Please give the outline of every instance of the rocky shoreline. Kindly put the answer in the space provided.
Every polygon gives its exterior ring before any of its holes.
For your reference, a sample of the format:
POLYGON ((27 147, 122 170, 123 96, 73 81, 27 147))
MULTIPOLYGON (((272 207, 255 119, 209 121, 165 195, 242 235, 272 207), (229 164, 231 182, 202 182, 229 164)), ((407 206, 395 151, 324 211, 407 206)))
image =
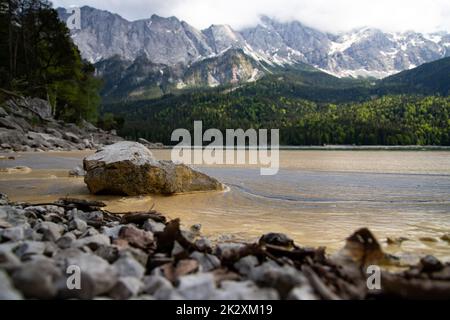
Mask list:
POLYGON ((45 100, 34 98, 15 97, 0 105, 0 152, 22 152, 63 151, 82 150, 89 149, 94 150, 104 145, 112 144, 124 140, 112 132, 106 132, 83 120, 78 125, 54 119, 51 105, 45 100))
POLYGON ((337 254, 328 257, 324 248, 313 249, 300 247, 286 235, 273 233, 262 236, 258 243, 243 243, 223 242, 214 244, 201 235, 201 225, 194 225, 188 230, 181 229, 179 220, 169 221, 157 211, 128 213, 121 215, 114 215, 106 211, 104 203, 73 199, 62 199, 54 203, 37 205, 10 202, 5 194, 0 196, 0 299, 175 299, 198 300, 210 299, 229 300, 263 300, 290 299, 294 300, 383 299, 392 298, 415 299, 450 299, 450 263, 445 264, 430 256, 424 257, 419 264, 399 273, 380 272, 380 288, 369 289, 367 267, 375 265, 393 265, 397 259, 384 253, 376 239, 368 229, 360 229, 348 238, 345 247, 337 254), (79 289, 71 287, 73 276, 72 271, 80 269, 79 289))

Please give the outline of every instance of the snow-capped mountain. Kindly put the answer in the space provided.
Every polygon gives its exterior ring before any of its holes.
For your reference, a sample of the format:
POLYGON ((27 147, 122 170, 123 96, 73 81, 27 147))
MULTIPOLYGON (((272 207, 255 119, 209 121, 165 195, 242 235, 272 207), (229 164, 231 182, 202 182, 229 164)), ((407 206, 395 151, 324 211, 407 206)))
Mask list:
MULTIPOLYGON (((72 35, 84 58, 94 63, 110 59, 123 61, 123 65, 136 66, 135 60, 146 65, 138 70, 156 70, 154 77, 159 79, 158 83, 165 83, 177 87, 205 85, 212 86, 233 82, 244 82, 257 80, 272 67, 281 67, 298 63, 305 63, 331 74, 339 76, 358 76, 382 78, 450 55, 450 33, 423 34, 414 32, 398 33, 389 33, 370 28, 363 28, 340 34, 326 33, 304 25, 299 21, 282 22, 263 16, 257 26, 238 31, 234 30, 229 25, 214 25, 204 30, 199 30, 175 17, 164 18, 154 15, 150 18, 131 22, 115 14, 86 6, 81 8, 81 29, 73 31, 72 35)), ((61 7, 58 11, 62 20, 66 20, 69 15, 61 7)))
POLYGON ((412 32, 400 33, 387 33, 377 29, 363 28, 340 34, 330 34, 321 32, 303 25, 299 22, 280 23, 267 17, 261 17, 261 23, 255 27, 241 31, 249 45, 255 49, 258 53, 274 61, 279 61, 285 63, 292 63, 300 61, 310 64, 329 73, 340 76, 369 76, 381 78, 416 67, 424 63, 436 60, 450 55, 450 35, 446 33, 424 34, 412 32))

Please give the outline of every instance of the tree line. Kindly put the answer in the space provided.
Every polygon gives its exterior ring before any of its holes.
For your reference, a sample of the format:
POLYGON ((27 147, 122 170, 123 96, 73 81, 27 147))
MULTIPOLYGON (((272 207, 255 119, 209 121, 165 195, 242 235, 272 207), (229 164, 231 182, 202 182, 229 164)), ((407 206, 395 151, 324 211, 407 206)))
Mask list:
POLYGON ((52 105, 55 117, 69 121, 78 121, 82 119, 93 121, 97 120, 97 112, 100 101, 99 93, 101 82, 94 77, 95 69, 90 63, 82 60, 80 52, 70 38, 70 32, 65 23, 59 20, 57 12, 52 7, 51 3, 45 0, 0 0, 0 87, 20 95, 38 97, 48 100, 52 105))
POLYGON ((143 137, 151 141, 157 141, 169 144, 174 143, 170 141, 172 130, 179 128, 193 129, 193 121, 202 119, 204 128, 216 128, 221 130, 241 128, 246 129, 280 129, 280 142, 285 145, 325 145, 329 144, 356 145, 450 145, 450 98, 437 96, 391 95, 362 102, 334 103, 319 103, 293 97, 265 95, 263 91, 253 95, 244 95, 234 92, 226 94, 210 93, 194 93, 178 96, 167 96, 162 99, 104 106, 103 112, 110 112, 124 117, 126 121, 119 133, 131 139, 143 137))

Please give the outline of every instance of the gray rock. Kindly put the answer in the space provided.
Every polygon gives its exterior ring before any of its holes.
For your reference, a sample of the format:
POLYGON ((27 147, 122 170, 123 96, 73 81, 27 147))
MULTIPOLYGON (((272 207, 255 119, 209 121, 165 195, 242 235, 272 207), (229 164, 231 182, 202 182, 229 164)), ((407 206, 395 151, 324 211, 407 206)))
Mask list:
MULTIPOLYGON (((113 288, 117 281, 118 277, 117 270, 105 260, 93 254, 88 253, 84 253, 77 249, 71 248, 60 252, 54 258, 66 271, 69 266, 78 266, 81 271, 82 281, 92 285, 87 287, 85 292, 78 293, 88 296, 97 296, 108 293, 113 288)), ((81 291, 85 290, 82 285, 81 291)))
POLYGON ((55 137, 60 139, 63 138, 63 134, 59 131, 53 128, 46 128, 44 131, 49 134, 55 137))
POLYGON ((152 233, 163 232, 165 228, 165 224, 158 222, 153 221, 152 219, 148 219, 143 225, 143 228, 144 230, 152 232, 152 233))
POLYGON ((51 299, 56 297, 58 290, 58 283, 62 277, 62 273, 58 267, 49 259, 39 259, 27 262, 21 265, 19 269, 13 273, 12 277, 15 287, 23 293, 27 298, 46 299, 51 299))
POLYGON ((118 300, 124 300, 129 299, 138 295, 143 285, 140 279, 133 277, 121 277, 116 284, 109 294, 111 298, 118 300))
POLYGON ((190 231, 196 235, 197 236, 199 236, 201 232, 202 225, 200 224, 195 224, 190 227, 190 231))
POLYGON ((12 149, 12 146, 10 144, 6 143, 2 143, 1 145, 0 143, 0 148, 3 149, 12 149))
POLYGON ((0 300, 22 300, 23 298, 20 292, 19 292, 14 288, 10 279, 8 275, 2 270, 0 270, 0 300))
POLYGON ((102 212, 100 211, 94 211, 92 212, 88 212, 84 214, 84 219, 88 222, 103 222, 104 217, 102 212))
POLYGON ((22 131, 22 128, 16 123, 15 122, 13 118, 9 116, 5 117, 0 117, 0 127, 4 127, 3 128, 15 130, 22 131))
POLYGON ((80 231, 76 230, 72 231, 75 233, 76 232, 80 232, 79 238, 84 238, 96 236, 100 234, 95 228, 89 227, 88 228, 85 232, 81 233, 80 231))
POLYGON ((177 240, 176 242, 175 240, 174 245, 171 254, 171 256, 177 258, 181 255, 184 255, 186 251, 177 240))
POLYGON ((2 247, 0 249, 0 269, 6 270, 7 271, 11 271, 18 268, 21 264, 20 260, 17 256, 12 253, 12 248, 8 248, 2 247))
POLYGON ((80 143, 81 141, 80 137, 75 134, 71 132, 64 132, 63 134, 63 138, 70 141, 74 143, 80 143))
POLYGON ((14 206, 5 205, 7 206, 1 206, 0 209, 0 218, 14 226, 21 225, 22 225, 28 222, 27 221, 25 214, 25 210, 13 207, 14 206))
POLYGON ((78 166, 69 171, 69 176, 74 177, 83 177, 85 174, 85 172, 81 166, 78 166))
POLYGON ((65 234, 57 240, 56 244, 57 244, 59 248, 64 249, 66 249, 72 247, 77 239, 75 235, 71 232, 68 232, 65 234))
POLYGON ((293 288, 305 284, 309 284, 308 280, 302 273, 302 272, 288 265, 280 266, 274 262, 270 261, 264 263, 261 265, 254 268, 252 272, 248 275, 250 279, 256 282, 257 284, 266 287, 276 288, 282 298, 286 298, 287 296, 293 288))
POLYGON ((128 246, 129 247, 123 248, 119 251, 119 257, 132 257, 137 261, 143 266, 146 266, 147 264, 148 259, 149 255, 141 249, 128 246))
POLYGON ((8 114, 3 107, 0 107, 0 117, 4 117, 8 116, 8 114))
POLYGON ((60 249, 58 245, 54 242, 47 241, 46 243, 45 241, 45 246, 44 255, 48 257, 53 257, 60 249))
POLYGON ((36 255, 42 255, 44 252, 46 248, 46 244, 44 242, 32 241, 25 241, 14 250, 14 252, 17 256, 23 260, 29 256, 36 255))
POLYGON ((237 282, 235 281, 223 281, 221 284, 221 289, 217 291, 213 299, 216 300, 278 300, 279 296, 277 291, 271 288, 259 288, 254 282, 250 281, 237 282))
POLYGON ((52 119, 52 108, 49 102, 38 98, 30 98, 24 97, 24 98, 8 100, 6 103, 6 105, 10 111, 16 113, 20 114, 24 116, 33 117, 37 116, 42 119, 52 119))
POLYGON ((162 300, 169 300, 174 291, 174 287, 172 286, 171 282, 161 276, 153 275, 144 277, 143 282, 143 287, 142 291, 153 296, 157 299, 162 300))
POLYGON ((248 276, 250 275, 252 271, 259 263, 258 259, 254 256, 248 256, 241 259, 237 262, 234 265, 235 269, 238 270, 241 275, 248 276))
POLYGON ((116 270, 117 270, 117 274, 121 277, 133 277, 141 279, 144 275, 145 271, 145 268, 137 261, 131 255, 127 255, 127 256, 120 257, 113 265, 116 270))
POLYGON ((157 161, 146 147, 139 143, 127 142, 120 142, 106 147, 105 147, 93 155, 84 159, 84 168, 86 172, 85 181, 90 191, 95 194, 107 192, 113 194, 137 195, 157 193, 162 194, 170 194, 196 191, 219 190, 223 190, 223 185, 216 180, 192 169, 184 165, 177 165, 171 162, 163 161, 157 161))
POLYGON ((0 236, 5 239, 12 241, 20 241, 25 239, 25 230, 31 227, 28 226, 30 225, 25 224, 23 225, 22 225, 6 229, 0 229, 0 236))
POLYGON ((109 237, 113 240, 115 240, 119 238, 119 233, 123 225, 117 225, 119 226, 109 227, 102 227, 101 229, 101 233, 108 236, 109 237))
POLYGON ((197 274, 184 276, 179 278, 179 284, 177 288, 177 292, 186 299, 191 300, 208 300, 215 295, 216 287, 214 277, 211 273, 199 273, 197 274))
POLYGON ((314 300, 320 300, 320 297, 315 293, 313 288, 309 285, 304 285, 302 286, 296 287, 292 289, 287 298, 289 300, 309 300, 307 301, 314 300))
POLYGON ((211 241, 208 239, 204 237, 201 237, 195 241, 195 244, 198 249, 199 250, 203 252, 207 252, 207 251, 211 252, 213 246, 211 241))
POLYGON ((197 235, 193 232, 188 230, 181 230, 181 235, 187 240, 192 243, 196 240, 197 235))
POLYGON ((245 249, 245 245, 240 243, 218 243, 216 247, 215 254, 221 259, 231 259, 229 258, 236 256, 244 247, 245 249))
POLYGON ((221 262, 216 256, 199 252, 195 251, 197 252, 193 252, 190 256, 191 258, 197 260, 201 268, 201 271, 206 272, 208 272, 218 268, 221 266, 221 262))
POLYGON ((65 230, 64 226, 52 222, 46 221, 40 223, 36 225, 34 229, 39 233, 43 234, 43 239, 46 240, 55 242, 55 241, 59 239, 64 232, 65 230))
POLYGON ((94 250, 101 246, 105 245, 108 246, 111 244, 110 238, 107 236, 102 234, 98 234, 96 235, 90 236, 76 240, 74 246, 74 247, 78 247, 89 246, 89 247, 94 249, 94 250))
POLYGON ((140 296, 130 298, 129 300, 147 301, 151 301, 155 300, 155 297, 154 297, 150 295, 138 295, 140 296))
MULTIPOLYGON (((9 204, 9 199, 7 195, 2 193, 0 193, 0 206, 4 206, 8 204, 9 204)), ((3 218, 6 218, 6 213, 5 216, 3 218)), ((2 217, 0 215, 0 217, 1 219, 2 217)))
POLYGON ((110 263, 114 263, 119 257, 119 251, 117 247, 113 246, 101 245, 96 249, 94 253, 97 255, 110 263))
POLYGON ((278 246, 288 247, 292 247, 294 245, 294 241, 286 235, 285 234, 277 233, 271 233, 264 235, 260 238, 259 243, 263 245, 266 244, 278 246))
POLYGON ((84 220, 77 218, 75 218, 70 221, 68 226, 69 228, 69 230, 78 230, 82 232, 84 232, 87 230, 88 226, 88 225, 84 220))

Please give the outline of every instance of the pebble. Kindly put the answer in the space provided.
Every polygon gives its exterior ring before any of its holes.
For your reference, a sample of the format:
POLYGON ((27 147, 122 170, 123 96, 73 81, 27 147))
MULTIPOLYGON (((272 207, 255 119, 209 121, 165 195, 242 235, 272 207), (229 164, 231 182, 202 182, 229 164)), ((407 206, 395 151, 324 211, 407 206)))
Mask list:
POLYGON ((141 278, 143 277, 145 272, 145 268, 129 254, 118 259, 113 265, 117 272, 120 277, 130 277, 141 278))
POLYGON ((13 273, 12 277, 14 286, 24 294, 26 298, 43 299, 50 299, 55 298, 58 292, 58 282, 62 276, 61 270, 56 266, 54 262, 49 259, 40 259, 34 260, 25 263, 13 273))
POLYGON ((241 259, 237 262, 234 265, 235 269, 238 270, 241 275, 247 276, 251 274, 251 272, 259 263, 258 259, 254 256, 248 256, 241 259))
POLYGON ((190 258, 197 260, 201 268, 201 271, 206 272, 208 272, 221 267, 221 262, 216 256, 209 254, 207 254, 196 251, 197 252, 193 252, 190 256, 190 258))
POLYGON ((316 294, 315 293, 312 287, 308 285, 302 285, 304 286, 299 286, 292 289, 288 296, 287 300, 303 300, 305 301, 320 300, 320 297, 316 294))
POLYGON ((38 224, 34 228, 36 232, 41 233, 43 236, 43 240, 50 241, 57 241, 61 236, 64 233, 65 229, 63 226, 55 223, 53 222, 45 221, 38 224))
POLYGON ((184 276, 179 278, 179 284, 177 288, 177 293, 189 300, 208 300, 215 295, 216 288, 215 283, 214 276, 210 273, 199 273, 197 274, 184 276))
POLYGON ((74 217, 69 223, 69 230, 77 230, 83 232, 87 231, 88 225, 84 220, 74 217))
POLYGON ((294 287, 307 283, 309 282, 304 275, 299 271, 292 267, 287 265, 284 265, 281 267, 276 263, 272 261, 268 261, 259 266, 253 268, 253 272, 248 277, 257 283, 257 284, 266 287, 276 288, 282 298, 285 298, 294 287))
POLYGON ((82 278, 87 277, 92 283, 92 294, 87 294, 85 295, 99 296, 108 293, 113 288, 117 281, 118 275, 116 269, 105 260, 93 254, 88 253, 84 253, 77 249, 71 248, 59 252, 57 256, 55 256, 55 260, 59 260, 64 266, 65 269, 70 266, 77 266, 81 269, 82 278))
POLYGON ((32 241, 24 241, 23 243, 16 248, 14 252, 17 256, 23 260, 28 256, 31 255, 42 255, 44 252, 46 248, 46 244, 44 242, 32 241))
POLYGON ((56 243, 60 249, 67 249, 73 246, 75 242, 77 239, 74 233, 70 232, 68 232, 58 239, 56 243))
POLYGON ((14 288, 14 287, 11 280, 7 274, 7 273, 2 270, 0 270, 0 300, 22 300, 23 298, 22 294, 14 288))
POLYGON ((121 225, 117 225, 119 226, 109 227, 102 227, 101 229, 101 233, 106 235, 112 239, 113 240, 115 240, 119 238, 119 233, 123 226, 121 225))
POLYGON ((118 300, 127 300, 138 295, 143 285, 140 278, 132 277, 121 277, 116 284, 109 294, 111 298, 118 300))
POLYGON ((217 291, 214 297, 215 300, 278 300, 279 296, 276 290, 269 288, 259 288, 254 282, 250 281, 244 281, 240 282, 234 281, 223 281, 221 284, 221 289, 217 291))
POLYGON ((121 228, 119 234, 119 238, 126 240, 130 245, 142 249, 148 249, 152 246, 154 242, 154 238, 153 233, 147 231, 141 230, 132 225, 128 225, 121 228))
POLYGON ((148 276, 144 277, 143 282, 143 292, 151 295, 155 297, 156 299, 165 300, 169 299, 173 292, 174 292, 174 288, 170 281, 165 278, 161 276, 155 275, 151 275, 153 276, 148 276))
POLYGON ((95 235, 89 236, 82 238, 79 239, 75 241, 74 247, 79 247, 88 246, 92 249, 95 250, 99 247, 103 245, 110 245, 111 243, 110 238, 105 235, 101 234, 97 234, 95 235))
POLYGON ((27 223, 22 225, 6 229, 0 229, 0 236, 4 239, 11 241, 20 241, 25 239, 25 230, 30 227, 27 223))
POLYGON ((158 222, 153 221, 152 219, 148 219, 143 225, 143 229, 146 231, 149 231, 153 233, 163 232, 165 228, 165 224, 158 222))

